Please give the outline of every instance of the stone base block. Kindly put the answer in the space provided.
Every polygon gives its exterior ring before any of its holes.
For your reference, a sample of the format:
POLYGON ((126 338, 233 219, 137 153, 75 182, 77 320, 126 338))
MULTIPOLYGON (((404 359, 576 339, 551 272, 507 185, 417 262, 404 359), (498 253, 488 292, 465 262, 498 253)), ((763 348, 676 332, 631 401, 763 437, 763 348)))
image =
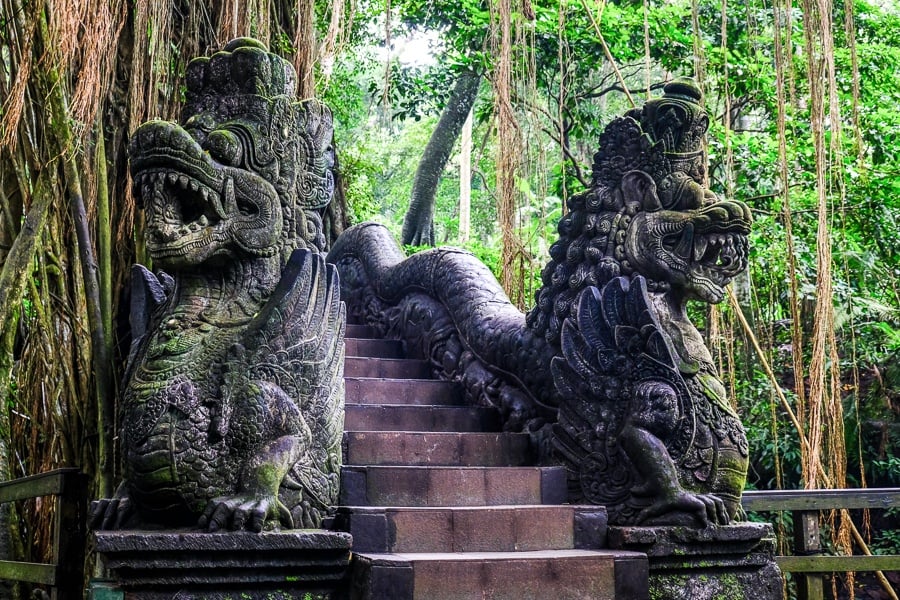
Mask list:
POLYGON ((130 600, 178 599, 183 600, 334 600, 345 596, 352 538, 346 533, 317 530, 292 530, 257 534, 246 532, 209 533, 193 531, 103 531, 94 533, 96 548, 109 571, 112 582, 98 583, 93 586, 96 593, 91 597, 130 600))
POLYGON ((696 529, 685 527, 609 527, 608 532, 608 544, 613 549, 642 552, 648 555, 650 573, 649 598, 673 600, 783 600, 782 575, 774 560, 775 538, 770 524, 740 523, 734 525, 696 529))

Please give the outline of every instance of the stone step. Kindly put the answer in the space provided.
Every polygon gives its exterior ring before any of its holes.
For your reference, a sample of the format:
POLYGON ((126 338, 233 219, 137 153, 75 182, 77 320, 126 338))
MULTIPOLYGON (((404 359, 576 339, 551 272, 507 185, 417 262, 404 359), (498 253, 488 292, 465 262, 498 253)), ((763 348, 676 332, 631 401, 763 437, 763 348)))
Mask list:
POLYGON ((501 552, 599 548, 604 545, 607 527, 606 508, 595 506, 588 507, 565 505, 532 505, 528 506, 466 507, 340 507, 334 526, 353 535, 353 552, 501 552))
POLYGON ((429 379, 432 375, 430 365, 428 361, 413 359, 397 359, 358 357, 347 356, 345 360, 344 373, 345 377, 385 378, 408 379, 429 379))
POLYGON ((378 337, 373 327, 362 324, 354 324, 346 323, 345 338, 363 338, 372 339, 378 337))
POLYGON ((473 600, 532 600, 549 598, 553 600, 614 600, 649 598, 647 586, 649 574, 646 556, 638 553, 615 551, 549 550, 529 552, 512 552, 356 554, 352 569, 353 587, 350 600, 473 600))
POLYGON ((535 464, 529 434, 509 433, 410 432, 396 431, 373 432, 369 431, 349 431, 344 434, 344 464, 349 465, 488 466, 523 466, 535 464))
POLYGON ((563 504, 566 499, 566 475, 563 467, 429 467, 407 466, 344 466, 342 470, 342 480, 340 504, 344 506, 390 506, 409 507, 526 505, 531 504, 563 504))
POLYGON ((427 379, 401 379, 345 377, 345 404, 395 404, 418 405, 460 405, 463 401, 462 387, 457 383, 447 381, 427 379))
POLYGON ((399 431, 440 432, 481 432, 496 431, 500 429, 499 417, 495 410, 477 407, 380 405, 346 404, 345 409, 345 418, 344 427, 345 431, 399 431))
POLYGON ((345 355, 359 357, 394 358, 405 358, 402 342, 397 340, 375 339, 351 338, 345 338, 345 355))

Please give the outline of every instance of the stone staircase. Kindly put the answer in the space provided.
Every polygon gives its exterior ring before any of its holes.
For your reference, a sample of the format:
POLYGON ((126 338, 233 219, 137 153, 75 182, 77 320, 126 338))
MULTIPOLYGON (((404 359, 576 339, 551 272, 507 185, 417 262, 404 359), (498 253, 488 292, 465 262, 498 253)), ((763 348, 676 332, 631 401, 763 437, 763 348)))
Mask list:
POLYGON ((345 362, 346 408, 341 500, 336 525, 353 535, 353 562, 350 598, 356 600, 553 599, 646 599, 648 566, 645 554, 605 550, 606 518, 604 508, 565 505, 565 473, 561 467, 535 467, 527 434, 501 433, 497 415, 490 410, 463 405, 462 390, 454 383, 430 379, 428 362, 404 358, 400 341, 374 339, 370 327, 348 324, 345 362))

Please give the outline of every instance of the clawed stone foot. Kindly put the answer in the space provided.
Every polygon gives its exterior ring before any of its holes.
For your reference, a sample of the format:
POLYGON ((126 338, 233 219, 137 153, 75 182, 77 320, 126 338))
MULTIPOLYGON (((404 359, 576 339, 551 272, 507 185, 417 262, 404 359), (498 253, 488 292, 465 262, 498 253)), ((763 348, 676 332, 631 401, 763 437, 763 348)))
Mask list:
POLYGON ((99 530, 110 530, 121 529, 134 514, 134 506, 128 496, 116 496, 116 497, 97 500, 91 503, 90 512, 90 525, 92 529, 99 530))
POLYGON ((690 514, 703 526, 718 525, 726 525, 729 521, 723 500, 711 494, 697 494, 681 491, 670 497, 666 497, 658 500, 640 512, 636 520, 637 524, 642 524, 648 521, 652 521, 656 524, 664 524, 665 515, 678 512, 690 514), (664 517, 657 520, 656 517, 664 517))
POLYGON ((203 515, 199 519, 198 524, 200 528, 207 529, 211 532, 222 530, 232 530, 236 531, 247 530, 260 533, 269 519, 276 520, 285 528, 290 529, 294 527, 290 512, 287 508, 276 496, 267 495, 243 494, 235 496, 220 496, 210 500, 203 515))
POLYGON ((311 506, 308 501, 304 501, 300 504, 301 514, 301 519, 300 528, 311 529, 320 528, 323 516, 319 510, 311 506))

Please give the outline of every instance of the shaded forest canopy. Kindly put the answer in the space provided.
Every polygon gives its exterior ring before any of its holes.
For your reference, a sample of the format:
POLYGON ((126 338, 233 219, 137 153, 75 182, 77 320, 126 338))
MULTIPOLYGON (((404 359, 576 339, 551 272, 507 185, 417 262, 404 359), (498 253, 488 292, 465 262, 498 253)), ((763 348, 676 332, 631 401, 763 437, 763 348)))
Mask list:
MULTIPOLYGON (((65 3, 0 0, 0 399, 0 480, 78 465, 93 477, 93 496, 109 495, 116 478, 116 391, 130 340, 127 326, 129 271, 132 262, 145 263, 141 216, 131 195, 125 150, 129 133, 148 118, 177 119, 187 60, 214 51, 234 36, 255 36, 294 64, 300 74, 300 97, 318 96, 334 109, 342 188, 331 231, 337 234, 347 221, 380 220, 400 237, 421 156, 459 79, 482 79, 474 101, 470 151, 455 149, 439 168, 426 222, 438 243, 464 244, 492 267, 517 305, 529 306, 567 198, 586 186, 599 133, 609 120, 651 96, 675 76, 695 76, 703 90, 712 125, 707 148, 711 189, 750 204, 755 216, 749 274, 734 284, 730 302, 698 316, 750 436, 753 487, 900 486, 900 112, 900 8, 895 2, 759 0, 596 1, 420 0, 230 0, 208 3, 81 0, 65 3), (470 188, 470 220, 460 205, 460 189, 470 188), (470 165, 471 177, 460 181, 458 166, 470 165)), ((24 504, 16 553, 36 561, 46 549, 47 516, 24 504)))

